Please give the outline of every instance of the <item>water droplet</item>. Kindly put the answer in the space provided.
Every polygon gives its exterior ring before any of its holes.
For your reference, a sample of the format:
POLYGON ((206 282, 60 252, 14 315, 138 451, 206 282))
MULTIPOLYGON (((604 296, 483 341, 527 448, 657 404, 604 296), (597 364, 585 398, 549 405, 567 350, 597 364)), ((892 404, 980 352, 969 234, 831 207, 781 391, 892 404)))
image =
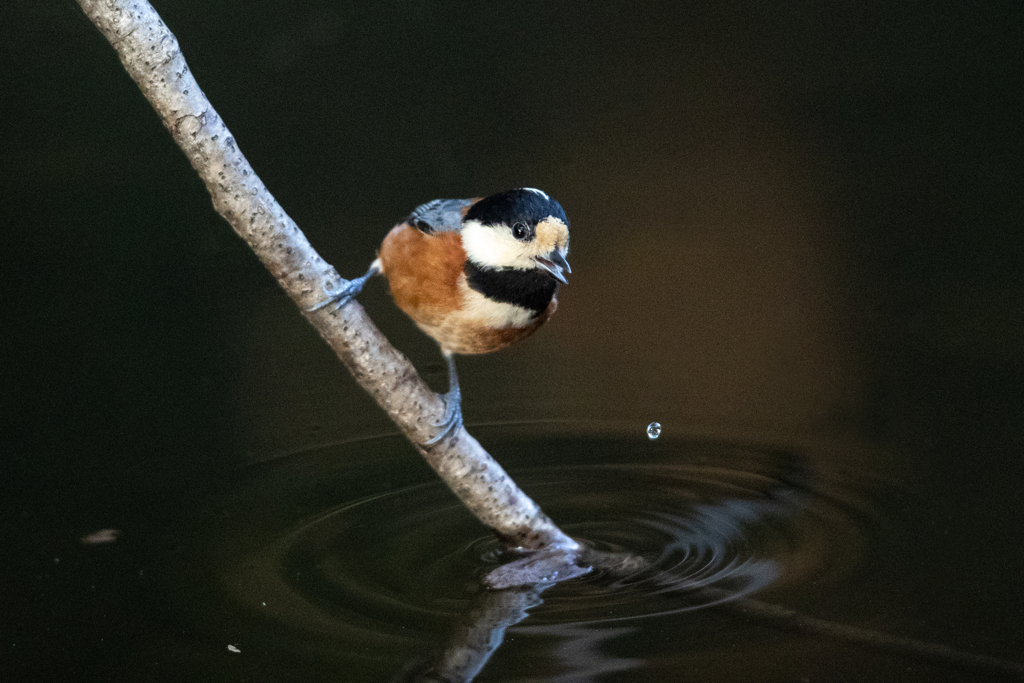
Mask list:
POLYGON ((647 427, 646 432, 650 440, 656 440, 660 435, 662 431, 662 426, 657 422, 651 422, 647 427))

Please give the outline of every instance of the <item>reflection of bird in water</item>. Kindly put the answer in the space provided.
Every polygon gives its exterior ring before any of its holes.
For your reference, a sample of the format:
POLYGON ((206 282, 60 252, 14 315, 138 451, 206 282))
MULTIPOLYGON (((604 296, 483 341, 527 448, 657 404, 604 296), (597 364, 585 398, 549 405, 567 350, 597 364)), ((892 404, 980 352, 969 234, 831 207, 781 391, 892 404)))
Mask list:
POLYGON ((566 259, 569 243, 568 219, 559 203, 540 190, 526 188, 507 191, 481 199, 457 200, 437 199, 420 206, 386 235, 376 260, 365 275, 330 293, 330 298, 313 309, 343 305, 357 295, 370 277, 381 272, 387 279, 395 302, 424 332, 438 342, 450 370, 445 419, 438 432, 426 445, 435 443, 461 426, 460 390, 453 358, 454 354, 478 354, 496 351, 531 335, 550 317, 557 307, 556 293, 558 282, 567 283, 564 272, 571 272, 566 259))

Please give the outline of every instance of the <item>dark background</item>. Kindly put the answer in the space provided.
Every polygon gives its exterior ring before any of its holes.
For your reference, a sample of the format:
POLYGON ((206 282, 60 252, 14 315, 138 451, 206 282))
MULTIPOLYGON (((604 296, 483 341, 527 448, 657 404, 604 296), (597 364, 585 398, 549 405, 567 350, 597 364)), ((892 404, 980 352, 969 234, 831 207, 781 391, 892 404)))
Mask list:
MULTIPOLYGON (((432 198, 476 196, 523 185, 540 187, 560 200, 572 221, 572 275, 555 319, 531 340, 509 352, 461 361, 467 423, 552 418, 614 421, 639 428, 656 418, 669 430, 845 439, 883 445, 905 477, 926 489, 922 513, 935 521, 919 552, 939 576, 969 575, 984 563, 988 578, 951 599, 952 577, 918 597, 923 620, 964 600, 987 617, 978 629, 1003 634, 1022 608, 1024 476, 1024 257, 1022 145, 1022 5, 1018 2, 382 3, 158 1, 195 75, 258 173, 324 257, 344 274, 363 273, 386 229, 416 205, 432 198)), ((0 350, 0 668, 26 650, 57 673, 86 665, 82 634, 124 632, 131 586, 84 607, 76 600, 98 581, 88 562, 60 575, 59 560, 88 531, 114 526, 143 544, 159 545, 166 523, 240 465, 352 436, 387 431, 388 424, 212 207, 200 182, 98 32, 71 1, 48 0, 0 7, 0 221, 4 229, 0 350)), ((440 390, 445 381, 437 349, 395 310, 379 281, 360 299, 378 324, 440 390)))

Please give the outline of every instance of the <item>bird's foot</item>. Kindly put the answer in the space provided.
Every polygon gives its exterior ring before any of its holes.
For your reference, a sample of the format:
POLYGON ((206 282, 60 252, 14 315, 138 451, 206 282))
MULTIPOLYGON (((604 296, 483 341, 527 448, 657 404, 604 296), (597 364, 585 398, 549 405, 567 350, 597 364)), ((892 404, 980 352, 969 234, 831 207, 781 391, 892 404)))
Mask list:
POLYGON ((314 312, 331 305, 337 310, 352 300, 361 292, 369 278, 381 272, 380 261, 376 259, 363 276, 347 281, 336 289, 330 290, 324 284, 324 292, 327 298, 309 309, 306 312, 314 312))
POLYGON ((431 446, 443 440, 447 435, 456 433, 463 426, 463 418, 461 408, 461 396, 457 386, 442 397, 445 402, 445 412, 443 420, 438 426, 441 430, 433 437, 424 443, 425 446, 431 446))
POLYGON ((449 381, 449 390, 443 397, 445 404, 445 413, 443 421, 437 426, 442 430, 425 443, 424 446, 431 446, 439 442, 449 434, 457 433, 463 424, 463 420, 461 408, 461 393, 453 356, 445 351, 444 355, 448 367, 449 381))

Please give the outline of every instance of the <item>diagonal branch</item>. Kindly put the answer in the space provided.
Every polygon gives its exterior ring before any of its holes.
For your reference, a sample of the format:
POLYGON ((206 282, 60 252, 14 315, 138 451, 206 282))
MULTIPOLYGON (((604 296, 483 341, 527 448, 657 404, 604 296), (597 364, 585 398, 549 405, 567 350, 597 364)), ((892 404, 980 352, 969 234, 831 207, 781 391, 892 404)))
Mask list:
MULTIPOLYGON (((147 0, 78 0, 83 10, 113 46, 125 66, 206 185, 216 209, 251 248, 301 310, 307 311, 324 298, 324 289, 336 289, 342 281, 335 270, 319 256, 296 225, 268 191, 244 157, 231 134, 197 84, 180 51, 177 41, 147 0)), ((459 498, 482 523, 493 529, 506 544, 530 550, 561 549, 562 561, 571 565, 578 545, 554 525, 464 428, 431 447, 424 446, 444 418, 444 403, 419 376, 409 361, 389 344, 358 303, 352 302, 335 311, 324 309, 303 314, 342 360, 357 381, 378 403, 459 498)))

